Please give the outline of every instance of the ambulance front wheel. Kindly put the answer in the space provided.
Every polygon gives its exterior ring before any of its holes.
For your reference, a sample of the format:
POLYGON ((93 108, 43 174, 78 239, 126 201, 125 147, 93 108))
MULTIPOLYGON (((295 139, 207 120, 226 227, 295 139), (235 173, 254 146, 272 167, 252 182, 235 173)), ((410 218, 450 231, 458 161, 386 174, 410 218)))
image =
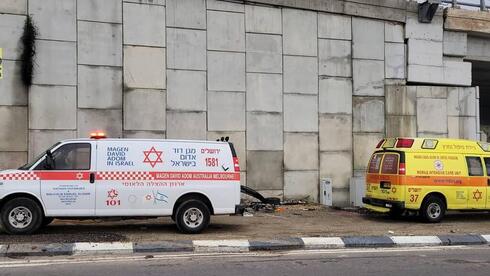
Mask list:
POLYGON ((3 229, 6 233, 11 234, 30 234, 36 231, 41 227, 43 220, 43 214, 41 209, 39 205, 33 199, 18 197, 20 198, 15 198, 9 201, 2 207, 1 212, 1 218, 3 229))
POLYGON ((196 199, 191 199, 184 202, 178 207, 175 215, 175 219, 177 227, 181 232, 189 234, 196 234, 202 232, 208 225, 210 221, 210 212, 208 208, 205 203, 200 200, 196 199))
POLYGON ((420 213, 422 217, 426 222, 435 223, 440 222, 444 216, 446 210, 446 206, 443 200, 439 196, 429 195, 423 202, 420 211, 420 213))

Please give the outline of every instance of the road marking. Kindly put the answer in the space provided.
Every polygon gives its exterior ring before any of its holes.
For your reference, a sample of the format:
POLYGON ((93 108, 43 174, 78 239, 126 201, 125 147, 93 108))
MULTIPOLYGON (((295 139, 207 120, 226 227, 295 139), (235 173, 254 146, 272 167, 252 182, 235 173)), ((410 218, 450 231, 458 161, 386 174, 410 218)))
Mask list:
POLYGON ((345 245, 341 238, 337 237, 308 237, 306 238, 302 238, 302 240, 306 248, 340 248, 345 246, 345 245))
POLYGON ((441 245, 442 241, 436 236, 393 236, 389 238, 391 238, 395 244, 395 246, 418 246, 437 245, 441 245))
POLYGON ((120 242, 106 243, 93 243, 86 242, 82 243, 74 243, 73 254, 91 254, 95 253, 100 254, 109 254, 113 252, 117 252, 119 254, 129 253, 133 253, 133 243, 129 242, 124 243, 120 242))
POLYGON ((490 235, 480 235, 489 243, 490 243, 490 235))
POLYGON ((248 240, 194 240, 193 242, 194 248, 196 252, 215 252, 219 251, 234 252, 245 252, 249 251, 250 244, 248 240))
POLYGON ((105 256, 89 257, 81 255, 56 259, 28 259, 9 261, 0 261, 0 268, 7 268, 30 267, 40 266, 57 265, 96 263, 125 262, 131 261, 182 260, 194 258, 220 258, 253 257, 279 257, 303 255, 335 254, 339 257, 348 257, 349 254, 362 253, 416 252, 440 251, 445 250, 468 249, 488 249, 487 247, 483 248, 464 246, 434 246, 430 247, 393 248, 349 249, 335 249, 313 250, 300 250, 276 252, 254 252, 236 253, 232 252, 224 253, 194 253, 168 254, 152 255, 152 258, 147 258, 146 255, 120 256, 105 256))

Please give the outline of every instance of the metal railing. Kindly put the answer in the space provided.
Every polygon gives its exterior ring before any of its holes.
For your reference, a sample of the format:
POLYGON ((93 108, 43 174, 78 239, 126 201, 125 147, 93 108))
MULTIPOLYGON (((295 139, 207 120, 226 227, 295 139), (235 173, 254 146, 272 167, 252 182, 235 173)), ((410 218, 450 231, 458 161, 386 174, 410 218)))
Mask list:
POLYGON ((479 0, 479 2, 478 4, 478 0, 472 0, 474 1, 468 0, 464 1, 452 0, 442 0, 442 2, 447 4, 451 4, 452 7, 471 7, 480 8, 481 11, 487 11, 490 6, 490 5, 487 5, 485 0, 479 0))

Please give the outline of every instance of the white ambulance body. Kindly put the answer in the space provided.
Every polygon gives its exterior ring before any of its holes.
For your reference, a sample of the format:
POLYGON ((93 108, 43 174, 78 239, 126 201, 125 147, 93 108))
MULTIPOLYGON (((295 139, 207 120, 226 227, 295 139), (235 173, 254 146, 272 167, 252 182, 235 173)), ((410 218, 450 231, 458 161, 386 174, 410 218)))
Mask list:
POLYGON ((240 177, 238 161, 232 144, 224 142, 167 140, 120 139, 75 139, 60 142, 32 162, 18 169, 0 172, 0 213, 3 230, 11 234, 23 234, 35 232, 41 226, 49 224, 54 218, 103 217, 149 217, 172 216, 181 231, 187 233, 198 233, 208 226, 210 215, 231 214, 243 213, 243 209, 240 205, 240 177))

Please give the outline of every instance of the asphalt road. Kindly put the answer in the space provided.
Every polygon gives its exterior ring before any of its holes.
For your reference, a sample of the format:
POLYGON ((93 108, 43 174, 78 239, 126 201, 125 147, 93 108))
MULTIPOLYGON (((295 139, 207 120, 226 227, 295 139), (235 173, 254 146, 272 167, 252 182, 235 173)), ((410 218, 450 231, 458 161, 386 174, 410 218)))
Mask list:
POLYGON ((485 245, 480 247, 443 247, 374 249, 357 249, 310 251, 296 251, 273 253, 219 254, 167 255, 102 256, 95 258, 79 257, 61 258, 0 259, 0 275, 68 275, 72 276, 83 275, 184 275, 188 276, 199 275, 231 275, 235 276, 246 275, 351 275, 458 275, 489 275, 490 267, 490 247, 485 245))

